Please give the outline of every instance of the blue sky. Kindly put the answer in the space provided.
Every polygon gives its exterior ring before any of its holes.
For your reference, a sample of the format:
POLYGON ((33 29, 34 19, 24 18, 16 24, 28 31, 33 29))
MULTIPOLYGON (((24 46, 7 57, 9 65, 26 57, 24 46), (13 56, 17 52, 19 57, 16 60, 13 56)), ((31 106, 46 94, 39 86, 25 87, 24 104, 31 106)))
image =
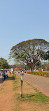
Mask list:
MULTIPOLYGON (((0 57, 2 57, 8 60, 8 58, 10 51, 11 47, 22 41, 36 38, 44 39, 48 41, 49 43, 49 0, 0 0, 0 57)), ((11 62, 10 62, 8 63, 13 63, 11 62)))

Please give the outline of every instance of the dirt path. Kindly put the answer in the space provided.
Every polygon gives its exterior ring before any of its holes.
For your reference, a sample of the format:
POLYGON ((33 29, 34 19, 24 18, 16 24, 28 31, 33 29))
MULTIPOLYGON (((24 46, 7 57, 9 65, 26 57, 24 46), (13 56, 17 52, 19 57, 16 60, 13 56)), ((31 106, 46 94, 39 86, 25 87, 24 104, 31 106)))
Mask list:
POLYGON ((49 97, 49 78, 44 77, 40 76, 32 75, 28 74, 24 74, 24 80, 28 81, 30 84, 34 86, 38 89, 44 94, 49 97))
POLYGON ((0 90, 0 111, 13 111, 13 109, 11 109, 15 107, 14 96, 13 88, 13 84, 12 80, 6 80, 3 85, 1 89, 0 90))

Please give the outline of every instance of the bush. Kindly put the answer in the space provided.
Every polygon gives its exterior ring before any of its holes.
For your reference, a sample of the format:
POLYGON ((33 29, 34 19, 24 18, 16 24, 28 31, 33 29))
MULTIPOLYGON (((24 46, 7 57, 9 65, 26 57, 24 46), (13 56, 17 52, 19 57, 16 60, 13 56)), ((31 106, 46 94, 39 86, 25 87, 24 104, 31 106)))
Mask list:
POLYGON ((30 74, 42 76, 49 77, 49 72, 37 72, 31 71, 27 71, 28 74, 30 74))

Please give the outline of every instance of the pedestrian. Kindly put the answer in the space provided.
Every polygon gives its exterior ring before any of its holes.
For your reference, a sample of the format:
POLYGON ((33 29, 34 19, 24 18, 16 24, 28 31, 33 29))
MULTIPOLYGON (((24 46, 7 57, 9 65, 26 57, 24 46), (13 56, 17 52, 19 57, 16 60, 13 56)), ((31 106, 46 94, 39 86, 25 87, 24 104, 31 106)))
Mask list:
POLYGON ((2 74, 4 78, 5 81, 6 75, 5 77, 5 72, 2 73, 4 74, 2 74))

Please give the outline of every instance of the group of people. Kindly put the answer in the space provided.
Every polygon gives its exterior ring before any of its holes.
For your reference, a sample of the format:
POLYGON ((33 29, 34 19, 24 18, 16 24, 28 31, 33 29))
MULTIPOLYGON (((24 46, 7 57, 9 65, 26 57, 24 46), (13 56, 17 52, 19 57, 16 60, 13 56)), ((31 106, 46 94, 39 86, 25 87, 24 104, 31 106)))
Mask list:
POLYGON ((7 75, 4 71, 2 74, 2 76, 4 77, 4 81, 7 77, 8 79, 8 73, 7 75))

